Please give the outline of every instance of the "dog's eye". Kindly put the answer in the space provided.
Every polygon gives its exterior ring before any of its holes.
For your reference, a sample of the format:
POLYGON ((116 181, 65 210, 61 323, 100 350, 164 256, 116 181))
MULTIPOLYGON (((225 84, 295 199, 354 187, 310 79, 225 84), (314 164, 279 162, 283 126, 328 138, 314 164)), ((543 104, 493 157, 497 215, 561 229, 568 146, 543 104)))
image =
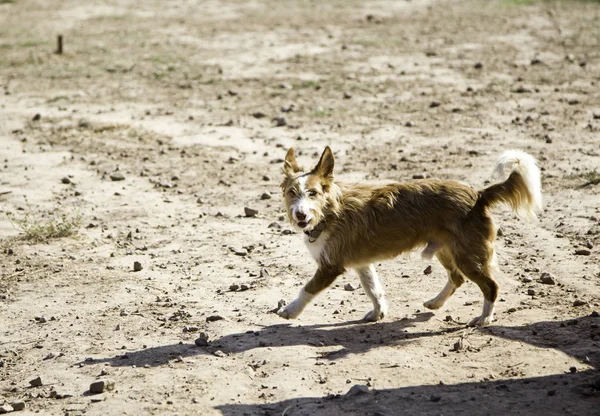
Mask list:
POLYGON ((309 197, 315 197, 318 193, 317 191, 313 190, 308 190, 307 193, 309 197))
POLYGON ((294 189, 290 189, 288 192, 288 195, 291 197, 296 197, 297 195, 295 190, 294 189))

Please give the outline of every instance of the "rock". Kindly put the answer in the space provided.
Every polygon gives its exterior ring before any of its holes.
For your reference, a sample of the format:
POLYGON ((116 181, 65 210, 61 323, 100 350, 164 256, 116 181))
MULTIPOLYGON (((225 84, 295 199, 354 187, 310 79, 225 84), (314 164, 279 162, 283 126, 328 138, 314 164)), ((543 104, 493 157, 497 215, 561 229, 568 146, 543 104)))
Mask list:
POLYGON ((0 414, 4 414, 12 412, 15 410, 11 405, 6 404, 2 406, 0 406, 0 414))
POLYGON ((424 269, 423 273, 426 275, 428 275, 432 273, 432 267, 433 266, 429 265, 424 269))
POLYGON ((483 64, 480 62, 478 62, 474 64, 474 68, 477 69, 481 69, 483 68, 483 64))
POLYGON ((576 255, 589 256, 591 253, 591 251, 587 249, 577 249, 574 254, 576 255))
POLYGON ((585 301, 580 299, 578 299, 574 301, 573 304, 574 307, 587 306, 588 304, 589 303, 585 301))
POLYGON ((205 347, 209 345, 209 344, 208 340, 201 337, 195 340, 195 345, 198 347, 205 347))
POLYGON ((210 315, 212 316, 208 316, 206 319, 207 322, 213 322, 221 320, 224 320, 225 318, 219 315, 210 315))
POLYGON ((524 283, 529 283, 533 281, 533 279, 529 277, 525 276, 527 277, 524 277, 520 280, 524 283))
POLYGON ((13 402, 11 406, 13 407, 14 411, 19 411, 24 410, 26 406, 25 402, 21 401, 17 402, 13 402))
POLYGON ((350 93, 346 92, 343 93, 343 98, 346 99, 351 99, 352 97, 352 95, 350 93))
POLYGON ((32 121, 39 121, 41 118, 41 116, 38 112, 37 115, 36 113, 32 119, 32 121))
POLYGON ((261 278, 265 278, 270 276, 269 270, 266 268, 261 268, 259 276, 261 278))
POLYGON ((71 182, 70 178, 68 177, 63 177, 61 180, 62 183, 65 184, 70 184, 71 182))
POLYGON ((430 401, 435 402, 439 402, 441 400, 441 396, 435 395, 431 395, 430 397, 430 401))
POLYGON ((270 177, 266 175, 263 175, 262 180, 265 181, 270 181, 270 177))
POLYGON ((268 228, 272 228, 281 229, 284 227, 282 225, 276 222, 273 222, 269 224, 268 228))
POLYGON ((267 116, 265 113, 259 111, 257 112, 252 113, 252 115, 254 118, 261 119, 267 116))
POLYGON ((460 351, 464 348, 464 344, 462 339, 460 339, 456 342, 455 342, 451 351, 456 351, 456 352, 460 351))
POLYGON ((426 175, 423 173, 419 173, 417 174, 413 174, 412 179, 425 179, 426 175))
POLYGON ((250 286, 247 284, 241 284, 240 287, 240 291, 245 291, 250 289, 250 286))
POLYGON ((435 108, 440 106, 441 104, 440 102, 436 101, 432 101, 429 106, 431 108, 435 108))
POLYGON ((597 312, 599 311, 593 311, 590 315, 590 317, 596 317, 594 318, 600 317, 600 313, 597 312))
POLYGON ((199 331, 200 328, 196 326, 187 326, 183 328, 183 332, 186 333, 196 332, 199 331))
POLYGON ((407 121, 405 124, 406 127, 414 127, 415 125, 416 124, 412 121, 407 121))
POLYGON ((239 285, 234 283, 229 286, 229 290, 231 291, 235 291, 239 290, 240 286, 239 285))
POLYGON ((368 386, 364 385, 357 385, 359 384, 352 386, 349 390, 345 395, 347 397, 352 397, 367 394, 371 393, 370 392, 370 390, 368 386))
POLYGON ((261 196, 261 200, 267 200, 272 198, 271 194, 267 192, 264 192, 261 196))
POLYGON ((143 268, 142 264, 138 261, 135 261, 133 266, 133 270, 136 272, 138 272, 142 270, 143 268))
POLYGON ((358 288, 351 283, 347 283, 344 287, 345 290, 348 291, 354 291, 358 288))
POLYGON ((38 376, 38 377, 34 379, 29 381, 29 382, 32 387, 39 387, 43 385, 43 383, 41 379, 42 378, 38 376))
POLYGON ((226 354, 223 352, 219 350, 216 351, 212 354, 218 357, 222 357, 220 358, 226 357, 226 354))
POLYGON ((592 241, 589 239, 587 239, 585 243, 587 248, 591 250, 594 246, 592 241))
POLYGON ((125 180, 125 179, 124 175, 119 172, 115 172, 110 175, 110 179, 113 181, 121 181, 125 180))
POLYGON ((543 272, 540 278, 540 282, 544 284, 553 285, 557 284, 555 280, 549 273, 543 272))
POLYGON ((272 119, 272 121, 275 127, 281 127, 287 125, 287 122, 285 118, 283 117, 276 117, 272 119))
POLYGON ((247 255, 248 253, 248 251, 244 248, 240 249, 235 249, 234 251, 235 255, 242 256, 242 257, 247 255))
POLYGON ((531 296, 533 296, 537 293, 536 292, 535 290, 530 288, 529 290, 528 288, 527 294, 531 296))
POLYGON ((257 210, 247 207, 244 208, 245 216, 251 218, 258 216, 258 210, 257 210))
POLYGON ((115 386, 115 381, 111 379, 102 379, 95 382, 91 383, 89 390, 91 394, 100 394, 106 391, 110 391, 114 390, 115 386))

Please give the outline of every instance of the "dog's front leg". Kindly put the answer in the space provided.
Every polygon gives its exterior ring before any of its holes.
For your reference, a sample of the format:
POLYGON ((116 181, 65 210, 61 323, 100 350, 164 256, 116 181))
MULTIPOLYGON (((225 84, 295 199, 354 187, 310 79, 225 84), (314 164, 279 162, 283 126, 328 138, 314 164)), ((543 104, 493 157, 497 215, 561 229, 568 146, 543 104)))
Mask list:
POLYGON ((360 278, 361 283, 367 295, 373 303, 374 309, 370 311, 364 316, 364 320, 369 321, 377 321, 383 319, 387 313, 388 309, 388 306, 383 288, 380 282, 374 266, 372 264, 366 267, 358 268, 356 270, 360 278))
POLYGON ((298 317, 313 298, 320 292, 329 286, 339 275, 343 273, 344 269, 342 268, 321 265, 311 280, 302 288, 298 297, 291 303, 278 310, 278 315, 286 319, 293 319, 298 317))

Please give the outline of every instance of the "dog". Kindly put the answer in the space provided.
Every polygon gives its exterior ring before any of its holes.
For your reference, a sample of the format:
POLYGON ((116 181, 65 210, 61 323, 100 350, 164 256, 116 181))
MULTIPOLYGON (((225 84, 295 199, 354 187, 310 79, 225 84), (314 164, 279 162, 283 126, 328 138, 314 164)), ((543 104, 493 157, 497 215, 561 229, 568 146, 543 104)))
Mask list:
POLYGON ((389 307, 373 263, 416 249, 423 248, 422 256, 430 260, 434 255, 447 271, 448 281, 438 295, 424 302, 425 307, 433 310, 441 308, 453 293, 468 279, 477 284, 483 293, 484 300, 482 313, 468 322, 468 326, 484 326, 492 323, 495 303, 498 295, 498 285, 492 274, 495 264, 494 243, 497 231, 490 213, 491 208, 502 202, 518 212, 534 218, 542 209, 540 172, 535 160, 530 154, 517 150, 506 151, 500 157, 495 170, 496 174, 508 178, 479 191, 456 181, 427 179, 376 186, 364 184, 344 184, 333 181, 334 156, 330 148, 326 146, 315 168, 306 171, 298 165, 293 147, 289 149, 284 160, 282 189, 288 218, 295 228, 303 233, 304 242, 318 266, 315 276, 303 287, 295 300, 277 311, 282 318, 291 319, 298 317, 310 302, 348 268, 355 270, 367 295, 373 303, 373 309, 364 316, 365 321, 378 321, 386 316, 389 307))

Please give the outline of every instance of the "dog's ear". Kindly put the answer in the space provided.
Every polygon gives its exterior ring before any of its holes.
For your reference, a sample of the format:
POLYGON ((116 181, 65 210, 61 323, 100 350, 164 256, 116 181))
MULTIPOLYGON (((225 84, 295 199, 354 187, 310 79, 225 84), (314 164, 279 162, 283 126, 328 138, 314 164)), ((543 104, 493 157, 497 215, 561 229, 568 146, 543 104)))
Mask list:
POLYGON ((333 153, 328 145, 324 150, 319 161, 314 170, 314 172, 324 178, 333 179, 334 159, 333 153))
POLYGON ((286 175, 290 176, 302 170, 297 163, 296 159, 295 154, 294 148, 290 148, 286 154, 283 169, 283 171, 286 175))

